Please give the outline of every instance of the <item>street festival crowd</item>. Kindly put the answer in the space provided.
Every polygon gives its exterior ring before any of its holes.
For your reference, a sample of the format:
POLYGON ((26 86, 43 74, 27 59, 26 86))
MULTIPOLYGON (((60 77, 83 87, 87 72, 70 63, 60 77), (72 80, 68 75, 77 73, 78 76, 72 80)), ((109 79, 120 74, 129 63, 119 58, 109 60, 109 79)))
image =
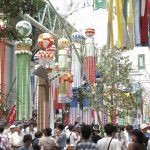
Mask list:
POLYGON ((44 129, 41 131, 37 131, 37 123, 33 121, 29 121, 28 123, 21 122, 17 122, 17 124, 9 125, 11 126, 5 125, 0 125, 0 150, 150 150, 150 133, 148 124, 141 124, 138 129, 135 129, 133 125, 128 125, 124 126, 114 125, 109 123, 104 126, 104 137, 101 133, 98 124, 87 125, 85 124, 80 125, 77 121, 73 126, 72 124, 64 126, 63 124, 59 122, 55 123, 55 128, 53 132, 51 128, 44 129))

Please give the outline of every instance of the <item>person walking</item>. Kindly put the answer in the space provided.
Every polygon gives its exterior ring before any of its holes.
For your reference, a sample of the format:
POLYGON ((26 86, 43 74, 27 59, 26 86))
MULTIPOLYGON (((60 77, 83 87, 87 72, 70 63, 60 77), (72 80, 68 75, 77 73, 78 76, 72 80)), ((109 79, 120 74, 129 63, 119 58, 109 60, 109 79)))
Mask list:
POLYGON ((91 139, 94 143, 98 143, 96 142, 101 139, 101 136, 99 134, 100 132, 99 125, 97 124, 93 126, 93 130, 92 134, 91 139))
POLYGON ((146 147, 144 141, 144 136, 142 132, 140 130, 136 129, 132 131, 131 134, 132 138, 132 142, 129 143, 127 149, 128 150, 146 150, 146 147))
POLYGON ((99 150, 97 146, 94 142, 92 142, 90 138, 92 131, 91 126, 87 125, 83 125, 81 128, 81 141, 78 142, 75 148, 75 150, 99 150))
POLYGON ((2 126, 0 126, 0 149, 3 150, 8 150, 9 148, 9 144, 7 136, 3 134, 4 130, 4 127, 2 126))
POLYGON ((50 128, 46 128, 45 131, 45 136, 43 136, 43 137, 39 139, 39 144, 41 148, 41 150, 56 150, 56 142, 54 138, 52 136, 52 129, 50 128))
POLYGON ((147 124, 141 124, 140 127, 141 132, 143 133, 143 138, 146 148, 148 145, 149 136, 148 138, 146 135, 148 128, 147 124))
POLYGON ((112 124, 107 124, 104 126, 105 134, 106 132, 106 137, 103 138, 98 141, 97 144, 99 148, 99 150, 122 150, 122 146, 120 141, 119 140, 114 138, 116 130, 115 126, 112 124))
POLYGON ((34 149, 35 150, 40 150, 40 147, 39 142, 41 137, 42 139, 42 132, 38 131, 35 133, 35 137, 32 141, 32 146, 34 149))
POLYGON ((56 142, 57 150, 64 150, 64 149, 66 146, 66 140, 67 142, 66 134, 64 130, 64 125, 60 123, 58 124, 57 125, 55 130, 56 136, 56 142))
POLYGON ((22 128, 21 124, 18 124, 16 128, 16 130, 12 135, 10 138, 10 140, 9 140, 12 150, 16 150, 22 146, 23 146, 23 141, 24 133, 22 132, 22 128))
POLYGON ((23 147, 22 145, 19 149, 18 147, 18 150, 34 150, 32 147, 32 136, 30 134, 26 134, 25 136, 24 134, 23 140, 23 144, 24 142, 23 147))
POLYGON ((124 132, 125 138, 124 150, 127 150, 128 144, 132 141, 131 134, 132 129, 133 131, 133 126, 131 125, 127 125, 124 132))

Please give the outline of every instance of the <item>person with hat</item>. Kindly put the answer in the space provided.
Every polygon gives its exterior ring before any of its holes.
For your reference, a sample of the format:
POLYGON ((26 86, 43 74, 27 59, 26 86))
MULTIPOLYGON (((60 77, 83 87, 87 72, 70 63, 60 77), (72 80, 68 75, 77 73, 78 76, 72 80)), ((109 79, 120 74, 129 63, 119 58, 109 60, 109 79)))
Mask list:
POLYGON ((149 137, 146 137, 146 135, 148 128, 147 124, 141 124, 140 127, 141 132, 144 134, 143 137, 145 146, 147 147, 148 145, 148 141, 149 137))
POLYGON ((100 137, 99 132, 100 134, 99 125, 97 124, 93 126, 93 130, 92 134, 91 139, 94 143, 98 143, 96 142, 101 139, 101 135, 100 137))
POLYGON ((22 128, 21 124, 19 124, 16 126, 16 130, 15 131, 10 138, 9 142, 11 146, 12 150, 16 150, 22 146, 23 146, 23 141, 24 133, 22 132, 22 128))
POLYGON ((16 125, 11 125, 8 130, 8 134, 7 135, 9 142, 10 143, 11 143, 10 140, 12 135, 15 131, 16 129, 16 125))

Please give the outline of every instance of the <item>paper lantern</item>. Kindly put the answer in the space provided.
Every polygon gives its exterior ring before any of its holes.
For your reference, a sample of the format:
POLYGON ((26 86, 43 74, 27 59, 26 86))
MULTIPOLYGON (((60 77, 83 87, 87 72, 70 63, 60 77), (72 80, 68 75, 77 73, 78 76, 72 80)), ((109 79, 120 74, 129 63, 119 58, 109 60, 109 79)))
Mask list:
POLYGON ((47 49, 51 47, 54 43, 54 41, 53 36, 49 33, 43 33, 39 35, 38 40, 38 44, 40 48, 47 49))
POLYGON ((82 43, 84 40, 84 38, 82 34, 78 32, 76 32, 72 34, 71 37, 71 38, 73 42, 82 43))
POLYGON ((69 43, 68 39, 64 38, 60 38, 58 41, 58 45, 61 49, 62 48, 68 47, 69 43))
POLYGON ((89 28, 85 30, 85 33, 87 37, 90 37, 94 35, 95 33, 95 29, 91 28, 89 28))
POLYGON ((32 27, 30 23, 27 21, 23 21, 25 20, 18 22, 16 25, 16 29, 21 35, 26 37, 30 35, 32 31, 32 27))

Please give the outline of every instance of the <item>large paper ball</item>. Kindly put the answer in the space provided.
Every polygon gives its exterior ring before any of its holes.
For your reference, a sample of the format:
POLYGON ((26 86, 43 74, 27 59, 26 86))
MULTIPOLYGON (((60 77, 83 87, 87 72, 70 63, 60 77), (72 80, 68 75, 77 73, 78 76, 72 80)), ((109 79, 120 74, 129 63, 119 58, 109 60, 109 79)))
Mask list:
POLYGON ((38 40, 38 44, 40 48, 47 49, 51 47, 54 43, 54 39, 52 35, 49 33, 43 33, 39 35, 38 40))
POLYGON ((85 33, 87 37, 91 37, 94 36, 95 32, 95 29, 91 28, 87 28, 85 31, 85 33))
POLYGON ((71 38, 73 42, 82 43, 84 40, 84 38, 82 34, 78 32, 76 32, 72 34, 71 37, 71 38))
POLYGON ((30 23, 27 21, 23 21, 25 20, 18 22, 16 25, 16 29, 21 35, 26 37, 30 35, 32 31, 32 27, 30 23))
POLYGON ((69 43, 68 39, 64 38, 60 38, 58 41, 58 45, 61 49, 62 48, 68 47, 69 43))

